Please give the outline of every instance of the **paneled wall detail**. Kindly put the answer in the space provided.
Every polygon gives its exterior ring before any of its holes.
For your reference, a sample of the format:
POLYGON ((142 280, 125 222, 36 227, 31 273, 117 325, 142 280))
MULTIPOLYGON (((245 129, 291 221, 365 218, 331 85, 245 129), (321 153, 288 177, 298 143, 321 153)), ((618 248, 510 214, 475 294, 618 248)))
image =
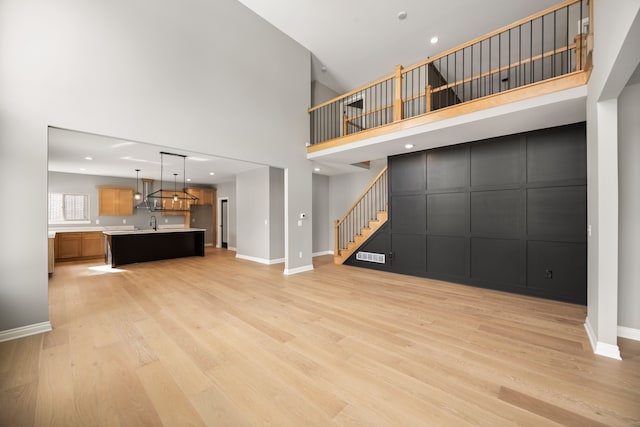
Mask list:
POLYGON ((390 199, 389 224, 361 249, 372 252, 388 252, 387 265, 372 266, 365 262, 350 260, 349 264, 427 277, 584 304, 586 298, 586 133, 584 123, 570 125, 397 156, 389 158, 390 199))

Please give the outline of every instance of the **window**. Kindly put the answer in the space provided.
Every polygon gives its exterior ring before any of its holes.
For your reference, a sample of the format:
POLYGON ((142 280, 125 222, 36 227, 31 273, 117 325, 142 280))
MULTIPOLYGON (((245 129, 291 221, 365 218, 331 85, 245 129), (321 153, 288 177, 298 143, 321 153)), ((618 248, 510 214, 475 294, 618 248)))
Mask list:
POLYGON ((86 223, 90 222, 89 215, 89 196, 86 194, 75 194, 49 193, 48 214, 48 223, 86 223))

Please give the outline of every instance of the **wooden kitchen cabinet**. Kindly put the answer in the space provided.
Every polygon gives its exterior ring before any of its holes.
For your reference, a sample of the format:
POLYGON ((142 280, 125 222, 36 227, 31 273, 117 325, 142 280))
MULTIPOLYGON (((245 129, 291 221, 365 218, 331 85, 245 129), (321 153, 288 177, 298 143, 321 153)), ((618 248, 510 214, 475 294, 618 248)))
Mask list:
POLYGON ((57 246, 57 251, 55 255, 55 259, 61 259, 78 258, 82 256, 82 232, 65 232, 65 233, 56 233, 57 246))
POLYGON ((82 257, 100 257, 104 256, 104 236, 102 232, 82 232, 82 257))
POLYGON ((88 258, 96 258, 104 256, 104 237, 103 232, 60 232, 56 233, 54 245, 54 256, 55 260, 64 260, 88 258))
POLYGON ((134 192, 133 188, 123 187, 111 187, 102 186, 98 187, 99 197, 99 216, 129 216, 133 215, 133 200, 134 192))
POLYGON ((208 188, 187 188, 187 192, 193 195, 199 199, 194 204, 203 205, 215 205, 215 198, 216 190, 208 188))

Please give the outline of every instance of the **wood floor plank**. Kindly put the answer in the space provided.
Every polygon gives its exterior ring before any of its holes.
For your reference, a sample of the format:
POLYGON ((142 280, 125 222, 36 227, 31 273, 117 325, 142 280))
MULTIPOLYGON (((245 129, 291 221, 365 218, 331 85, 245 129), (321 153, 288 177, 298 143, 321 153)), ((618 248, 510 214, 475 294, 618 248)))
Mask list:
POLYGON ((74 386, 71 371, 69 346, 48 347, 42 354, 42 360, 38 386, 35 425, 59 426, 63 427, 74 424, 75 414, 75 404, 74 386))
POLYGON ((0 426, 25 427, 30 427, 34 425, 35 421, 38 386, 38 381, 21 385, 9 389, 0 391, 0 426))
POLYGON ((247 418, 246 414, 237 406, 221 391, 217 387, 213 386, 193 396, 190 399, 194 407, 206 424, 211 427, 225 426, 244 427, 248 427, 252 425, 247 418))
POLYGON ((11 355, 5 360, 10 360, 10 365, 6 365, 5 361, 4 372, 0 378, 0 390, 6 390, 30 383, 37 382, 39 375, 39 366, 41 354, 43 338, 43 334, 34 335, 18 340, 14 343, 7 343, 4 347, 9 347, 11 350, 11 355))
POLYGON ((550 403, 532 397, 507 387, 501 387, 499 394, 500 399, 527 410, 564 425, 577 425, 587 427, 604 427, 607 425, 566 410, 550 403))
POLYGON ((144 366, 137 369, 136 372, 147 394, 154 405, 162 421, 163 425, 172 426, 204 426, 204 423, 187 398, 175 382, 168 373, 165 367, 159 361, 144 366))
POLYGON ((167 371, 178 385, 184 394, 188 397, 198 394, 212 387, 213 384, 206 376, 202 375, 202 371, 193 361, 184 350, 176 345, 162 330, 152 319, 136 322, 137 328, 141 330, 145 340, 149 345, 167 371))
POLYGON ((620 338, 622 362, 593 355, 584 328, 586 307, 443 282, 333 264, 330 256, 314 258, 315 270, 290 276, 283 275, 282 265, 262 265, 235 258, 233 252, 207 247, 206 256, 135 264, 116 269, 100 268, 100 261, 59 263, 49 282, 52 332, 0 344, 0 425, 140 426, 155 425, 307 426, 520 425, 640 425, 640 345, 620 338))

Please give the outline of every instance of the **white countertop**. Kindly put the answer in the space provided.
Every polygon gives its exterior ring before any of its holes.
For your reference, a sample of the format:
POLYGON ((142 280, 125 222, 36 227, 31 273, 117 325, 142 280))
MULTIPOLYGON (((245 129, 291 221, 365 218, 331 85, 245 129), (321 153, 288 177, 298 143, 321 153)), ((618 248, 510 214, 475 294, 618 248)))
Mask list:
POLYGON ((134 233, 138 234, 142 233, 159 232, 170 232, 193 231, 200 231, 200 229, 188 229, 179 224, 159 224, 157 231, 150 229, 137 230, 133 225, 109 226, 101 226, 97 225, 93 226, 71 227, 48 227, 48 238, 55 238, 56 233, 75 232, 102 232, 105 234, 127 234, 134 233))
POLYGON ((194 228, 160 228, 157 230, 150 229, 136 230, 107 230, 103 231, 103 234, 108 235, 119 235, 142 234, 155 234, 164 233, 187 232, 202 231, 206 231, 206 229, 194 228))

